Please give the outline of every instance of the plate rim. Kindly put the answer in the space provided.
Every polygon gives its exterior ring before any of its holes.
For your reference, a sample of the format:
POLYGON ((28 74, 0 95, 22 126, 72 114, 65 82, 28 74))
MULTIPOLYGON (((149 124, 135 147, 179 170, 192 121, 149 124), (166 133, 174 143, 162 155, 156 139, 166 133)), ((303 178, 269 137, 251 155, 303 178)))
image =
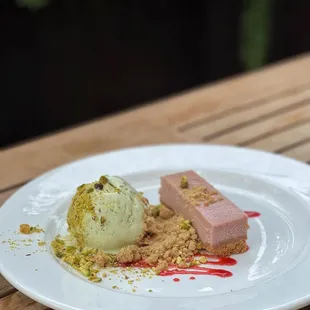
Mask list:
MULTIPOLYGON (((304 169, 310 169, 309 165, 298 160, 281 155, 272 153, 262 150, 225 145, 210 144, 188 143, 170 143, 168 144, 153 144, 119 149, 91 155, 60 165, 53 169, 47 171, 31 180, 32 181, 26 183, 5 201, 0 209, 0 217, 3 209, 13 197, 20 195, 24 191, 40 180, 44 179, 52 173, 56 173, 69 166, 77 164, 82 164, 86 161, 90 160, 94 160, 99 157, 119 153, 124 153, 134 151, 148 150, 160 147, 169 148, 190 147, 221 149, 227 149, 233 152, 249 152, 255 155, 263 154, 262 155, 276 159, 278 158, 287 161, 304 169)), ((5 279, 20 291, 31 298, 41 303, 50 307, 63 307, 63 303, 59 303, 58 301, 52 300, 49 297, 43 296, 37 293, 35 295, 22 286, 19 285, 18 282, 13 279, 8 279, 4 266, 3 267, 0 258, 0 272, 5 279)), ((271 309, 288 309, 292 306, 299 307, 306 305, 310 302, 310 288, 308 295, 286 304, 281 305, 271 309)), ((61 309, 79 309, 66 304, 65 308, 58 308, 61 309)), ((149 298, 144 296, 138 296, 142 298, 149 298)))

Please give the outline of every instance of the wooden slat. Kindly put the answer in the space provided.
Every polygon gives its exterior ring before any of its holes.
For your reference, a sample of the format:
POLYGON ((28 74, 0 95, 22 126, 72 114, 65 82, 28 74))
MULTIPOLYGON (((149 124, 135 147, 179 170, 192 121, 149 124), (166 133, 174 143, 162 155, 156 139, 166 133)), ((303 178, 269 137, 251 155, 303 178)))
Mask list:
POLYGON ((5 192, 0 193, 0 208, 6 200, 19 188, 15 188, 7 191, 3 191, 5 192))
MULTIPOLYGON (((310 142, 308 138, 307 141, 303 141, 303 143, 299 145, 293 145, 295 146, 281 153, 284 155, 301 161, 308 162, 310 161, 310 142)), ((310 137, 310 132, 309 135, 310 137)))
POLYGON ((3 310, 43 310, 50 309, 36 302, 19 292, 15 292, 15 293, 1 299, 0 300, 0 309, 3 310))
MULTIPOLYGON (((2 298, 16 291, 16 289, 7 282, 0 274, 0 298, 2 298)), ((16 189, 12 189, 12 190, 1 193, 0 194, 0 208, 2 205, 5 201, 8 198, 14 193, 16 189)), ((0 308, 1 310, 1 306, 0 308)))
POLYGON ((40 174, 57 166, 88 155, 106 151, 121 147, 139 146, 145 144, 154 144, 172 142, 186 142, 187 140, 161 128, 142 127, 138 124, 132 128, 130 124, 125 125, 122 123, 113 125, 108 119, 106 123, 96 123, 72 130, 67 134, 61 134, 43 139, 36 143, 32 143, 10 149, 5 151, 0 154, 1 175, 0 176, 0 188, 6 188, 14 184, 26 181, 39 175, 40 174))
POLYGON ((12 286, 3 278, 1 274, 0 275, 0 299, 6 296, 11 294, 17 290, 12 286))
POLYGON ((176 130, 190 121, 207 114, 214 114, 257 100, 267 100, 269 96, 295 91, 310 84, 310 76, 304 68, 310 67, 310 57, 304 56, 293 61, 274 66, 264 70, 201 88, 191 92, 163 100, 136 110, 100 120, 96 122, 25 144, 5 150, 0 155, 0 190, 21 182, 28 180, 47 170, 62 164, 84 156, 117 148, 147 144, 190 141, 199 142, 193 137, 189 138, 176 130))
MULTIPOLYGON (((284 148, 292 144, 305 139, 309 137, 310 133, 309 129, 310 127, 310 120, 305 123, 301 125, 281 132, 277 134, 272 135, 253 143, 249 144, 248 147, 266 150, 272 152, 280 152, 282 148, 284 148)), ((309 155, 309 161, 310 159, 310 153, 309 155)))
POLYGON ((275 116, 276 117, 282 113, 294 111, 294 109, 306 106, 310 106, 310 84, 308 90, 303 91, 278 98, 275 100, 269 100, 254 102, 256 104, 245 104, 241 106, 241 109, 231 111, 228 115, 208 117, 204 122, 199 122, 199 126, 194 126, 185 132, 187 133, 185 134, 200 138, 205 141, 221 140, 222 135, 224 138, 227 133, 238 131, 236 130, 242 131, 249 125, 255 125, 255 124, 265 120, 271 119, 275 116))
POLYGON ((308 105, 299 107, 291 111, 279 114, 270 118, 253 123, 246 126, 242 127, 237 130, 232 130, 214 139, 209 140, 209 142, 220 144, 232 144, 242 146, 246 146, 250 144, 282 131, 284 131, 295 126, 297 126, 306 122, 310 119, 310 99, 308 105))

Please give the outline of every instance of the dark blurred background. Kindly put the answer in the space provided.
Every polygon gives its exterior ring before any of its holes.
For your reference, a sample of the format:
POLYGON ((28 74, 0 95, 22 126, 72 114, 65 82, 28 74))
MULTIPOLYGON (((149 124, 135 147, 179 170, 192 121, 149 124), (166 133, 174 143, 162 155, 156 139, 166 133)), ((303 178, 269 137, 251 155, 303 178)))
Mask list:
POLYGON ((221 1, 215 0, 193 1, 159 1, 49 0, 0 0, 0 40, 1 112, 0 146, 4 147, 40 135, 125 109, 212 81, 259 68, 267 64, 310 50, 310 1, 297 0, 243 0, 221 1))

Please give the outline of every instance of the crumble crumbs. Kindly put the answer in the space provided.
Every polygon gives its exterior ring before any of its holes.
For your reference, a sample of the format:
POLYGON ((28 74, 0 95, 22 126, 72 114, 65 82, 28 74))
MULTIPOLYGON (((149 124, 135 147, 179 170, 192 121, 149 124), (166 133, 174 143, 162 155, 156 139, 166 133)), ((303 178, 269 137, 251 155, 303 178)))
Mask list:
POLYGON ((25 234, 40 233, 45 231, 41 228, 33 226, 31 226, 28 224, 21 224, 20 227, 20 233, 25 234))
POLYGON ((216 191, 209 191, 206 187, 202 186, 196 186, 198 187, 186 188, 182 190, 183 195, 190 205, 195 206, 203 203, 206 207, 207 206, 216 202, 223 200, 223 197, 216 191))
MULTIPOLYGON (((128 246, 121 249, 117 255, 105 253, 101 250, 77 247, 73 244, 62 239, 58 236, 52 241, 51 245, 56 256, 84 276, 90 281, 95 282, 100 282, 103 278, 112 279, 107 277, 107 273, 99 273, 100 268, 113 267, 123 267, 124 272, 131 271, 137 274, 137 278, 133 280, 126 275, 124 279, 130 284, 143 278, 150 278, 164 270, 168 270, 169 264, 173 264, 179 267, 184 268, 202 263, 193 257, 198 251, 203 248, 196 231, 192 226, 190 221, 186 220, 181 216, 176 214, 164 205, 157 205, 146 208, 144 217, 145 231, 144 235, 138 240, 137 244, 128 246), (134 267, 139 267, 139 271, 135 270, 134 267)), ((116 269, 108 270, 110 274, 118 274, 116 269)), ((206 263, 206 258, 201 259, 206 263)))
MULTIPOLYGON (((200 243, 196 231, 191 225, 190 221, 186 220, 181 216, 174 214, 171 210, 161 204, 160 207, 156 206, 149 207, 145 212, 145 234, 139 241, 137 245, 132 245, 122 248, 115 257, 116 263, 121 264, 130 264, 142 261, 150 266, 154 266, 155 272, 159 273, 163 270, 167 269, 169 262, 181 267, 186 267, 192 264, 191 258, 199 250, 200 243)), ((111 266, 110 256, 100 251, 94 256, 94 260, 99 267, 111 266)), ((111 265, 116 264, 114 260, 111 265)))

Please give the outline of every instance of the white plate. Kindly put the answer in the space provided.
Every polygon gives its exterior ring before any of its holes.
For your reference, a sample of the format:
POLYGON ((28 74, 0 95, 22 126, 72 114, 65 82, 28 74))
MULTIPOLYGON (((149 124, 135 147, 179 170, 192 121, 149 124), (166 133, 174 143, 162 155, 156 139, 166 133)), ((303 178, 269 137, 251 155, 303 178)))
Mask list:
POLYGON ((309 283, 310 269, 309 244, 310 230, 310 210, 307 186, 310 174, 310 169, 307 165, 279 156, 258 151, 231 147, 198 145, 166 145, 122 150, 88 158, 63 166, 43 175, 26 185, 11 197, 0 210, 0 271, 9 282, 25 294, 41 303, 56 309, 83 309, 87 310, 102 309, 116 310, 131 309, 139 310, 204 309, 291 309, 300 307, 310 302, 310 287, 309 283), (239 264, 229 267, 222 267, 232 272, 233 276, 229 278, 220 278, 213 276, 197 276, 195 281, 190 281, 188 276, 179 276, 180 282, 173 282, 172 277, 156 277, 136 282, 136 292, 132 293, 132 286, 115 275, 98 284, 91 284, 58 263, 51 254, 49 244, 56 234, 65 232, 65 219, 70 200, 77 186, 96 179, 103 174, 121 175, 139 190, 143 191, 152 203, 158 203, 158 188, 160 175, 192 168, 202 175, 244 210, 258 211, 262 214, 260 218, 250 219, 249 244, 250 249, 247 253, 235 256, 239 264), (46 234, 30 235, 34 242, 17 241, 18 247, 12 250, 10 244, 2 241, 28 239, 25 235, 16 233, 21 223, 27 223, 44 227, 46 234), (47 241, 47 245, 42 248, 37 245, 37 238, 47 241), (119 290, 112 290, 112 285, 118 285, 119 290), (33 255, 25 256, 36 251, 33 255))

